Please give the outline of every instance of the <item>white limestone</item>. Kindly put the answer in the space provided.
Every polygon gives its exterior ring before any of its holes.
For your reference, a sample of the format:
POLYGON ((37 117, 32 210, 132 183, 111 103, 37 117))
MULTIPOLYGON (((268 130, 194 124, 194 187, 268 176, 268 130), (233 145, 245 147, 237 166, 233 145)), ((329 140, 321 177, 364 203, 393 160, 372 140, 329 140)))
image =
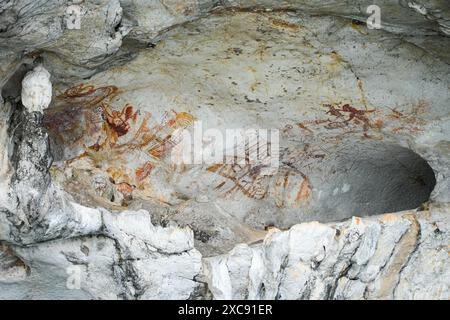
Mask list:
POLYGON ((22 103, 29 112, 38 112, 42 113, 50 104, 52 97, 52 84, 50 80, 50 74, 43 66, 39 65, 31 71, 27 73, 22 82, 22 103))

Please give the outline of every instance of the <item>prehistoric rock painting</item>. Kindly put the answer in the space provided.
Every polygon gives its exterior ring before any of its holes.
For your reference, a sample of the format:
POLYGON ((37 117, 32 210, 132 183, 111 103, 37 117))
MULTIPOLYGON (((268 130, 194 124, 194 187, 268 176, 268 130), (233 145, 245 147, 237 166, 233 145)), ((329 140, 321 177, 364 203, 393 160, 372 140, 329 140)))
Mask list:
POLYGON ((278 208, 289 207, 287 208, 297 207, 309 200, 311 193, 311 186, 308 177, 302 173, 284 166, 280 168, 270 168, 265 163, 265 159, 260 159, 259 163, 253 164, 249 161, 249 154, 252 147, 247 145, 245 149, 246 158, 242 159, 235 158, 225 164, 215 164, 207 168, 208 171, 215 173, 226 179, 213 188, 218 192, 222 192, 225 197, 229 196, 238 191, 250 198, 258 200, 267 199, 273 200, 278 208))
MULTIPOLYGON (((141 113, 128 103, 119 108, 113 106, 114 99, 120 92, 118 88, 113 86, 96 87, 82 84, 67 90, 57 97, 53 107, 47 110, 44 122, 54 140, 56 145, 64 146, 62 157, 66 164, 77 168, 76 162, 87 160, 92 168, 98 168, 107 173, 110 182, 114 184, 116 190, 121 193, 125 200, 132 200, 134 188, 144 188, 145 180, 156 166, 162 164, 163 159, 177 143, 174 133, 178 129, 183 129, 191 125, 195 119, 189 113, 172 111, 166 112, 159 121, 154 120, 149 112, 141 113)), ((96 188, 104 187, 108 183, 96 181, 96 188)))
MULTIPOLYGON (((64 164, 74 169, 87 168, 95 192, 113 202, 118 200, 115 192, 120 193, 123 200, 119 205, 125 205, 127 201, 132 200, 136 190, 154 190, 149 184, 148 178, 156 167, 164 164, 164 158, 176 144, 175 130, 189 127, 194 122, 194 117, 188 113, 175 111, 165 112, 161 120, 150 123, 153 119, 149 112, 142 113, 128 103, 120 107, 114 107, 114 99, 120 94, 120 90, 114 86, 96 87, 82 84, 67 90, 58 96, 52 108, 48 109, 45 115, 45 124, 56 144, 66 147, 61 153, 64 164), (108 189, 108 185, 112 185, 113 192, 108 189), (105 174, 108 179, 102 178, 101 173, 105 174)), ((278 207, 294 207, 308 199, 312 191, 307 177, 303 173, 299 175, 288 169, 281 169, 274 175, 261 175, 262 165, 250 165, 248 159, 241 166, 236 158, 235 164, 216 164, 206 169, 227 179, 213 189, 215 191, 226 196, 238 191, 250 198, 259 200, 267 198, 274 200, 278 207), (232 186, 225 185, 227 181, 232 183, 232 186)))
MULTIPOLYGON (((238 164, 216 164, 207 168, 208 171, 216 173, 225 178, 230 180, 235 184, 232 188, 226 191, 226 195, 238 190, 247 196, 256 199, 262 199, 266 197, 268 190, 268 186, 264 184, 264 177, 257 172, 257 167, 253 167, 249 164, 242 165, 238 164)), ((219 191, 226 183, 222 182, 214 188, 219 191)))
MULTIPOLYGON (((149 112, 142 112, 129 103, 116 106, 120 90, 115 86, 105 86, 97 87, 82 84, 69 89, 57 96, 52 107, 46 111, 44 122, 50 133, 56 147, 62 146, 58 158, 67 167, 85 172, 84 180, 91 180, 91 187, 102 197, 123 205, 132 200, 137 193, 164 203, 169 203, 170 195, 162 196, 159 192, 160 184, 153 186, 149 179, 156 168, 164 168, 170 177, 174 173, 166 157, 177 143, 176 130, 186 128, 193 124, 195 118, 187 112, 166 111, 159 120, 149 112)), ((411 133, 419 132, 422 123, 418 116, 428 106, 421 102, 409 113, 393 109, 378 109, 358 108, 348 104, 323 104, 323 118, 301 122, 297 124, 306 136, 324 140, 323 148, 321 143, 303 143, 301 147, 284 153, 280 168, 274 174, 261 174, 267 167, 262 164, 250 164, 247 158, 242 162, 237 159, 233 162, 221 163, 209 166, 205 169, 223 178, 217 185, 211 187, 212 191, 223 197, 229 197, 238 192, 252 199, 273 201, 279 208, 292 208, 307 203, 311 197, 313 188, 308 177, 304 172, 309 172, 311 165, 317 164, 327 156, 326 145, 338 144, 346 133, 359 134, 368 139, 382 139, 381 130, 388 130, 395 134, 406 130, 411 133)))
POLYGON ((235 192, 239 191, 246 196, 257 200, 266 199, 272 199, 279 208, 288 207, 288 208, 297 207, 310 199, 311 193, 311 186, 309 180, 306 175, 284 168, 278 169, 277 173, 272 175, 261 175, 259 166, 253 166, 249 164, 242 165, 236 164, 218 164, 209 167, 207 170, 215 173, 227 179, 219 183, 214 189, 223 192, 225 197, 231 195, 235 192), (226 184, 227 180, 232 184, 226 184))
POLYGON ((390 131, 396 134, 399 133, 406 133, 415 134, 419 133, 423 131, 422 127, 426 124, 425 120, 420 118, 420 116, 426 113, 430 106, 426 101, 420 100, 416 104, 412 106, 411 110, 405 111, 399 110, 395 108, 391 109, 391 113, 387 115, 388 119, 389 119, 396 124, 390 131))
POLYGON ((406 132, 412 134, 420 133, 424 129, 420 128, 425 124, 424 120, 420 119, 420 116, 429 105, 424 101, 420 101, 408 111, 400 111, 396 109, 359 109, 347 103, 342 105, 336 104, 324 104, 324 114, 328 117, 301 122, 296 125, 307 134, 314 134, 323 129, 334 131, 338 129, 337 134, 361 132, 364 138, 381 140, 384 137, 377 135, 383 128, 393 133, 406 132))

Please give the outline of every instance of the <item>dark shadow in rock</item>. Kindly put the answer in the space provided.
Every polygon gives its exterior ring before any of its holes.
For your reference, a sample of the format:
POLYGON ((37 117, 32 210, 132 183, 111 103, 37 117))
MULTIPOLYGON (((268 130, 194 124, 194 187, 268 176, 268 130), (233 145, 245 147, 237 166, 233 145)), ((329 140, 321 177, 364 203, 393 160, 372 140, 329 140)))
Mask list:
POLYGON ((360 143, 348 144, 337 152, 333 158, 322 163, 321 177, 316 177, 312 183, 317 187, 315 191, 316 197, 313 211, 318 213, 321 221, 334 221, 347 218, 351 215, 363 216, 394 212, 417 208, 424 202, 428 201, 431 193, 435 186, 436 180, 433 170, 425 159, 410 149, 394 144, 379 142, 360 143))

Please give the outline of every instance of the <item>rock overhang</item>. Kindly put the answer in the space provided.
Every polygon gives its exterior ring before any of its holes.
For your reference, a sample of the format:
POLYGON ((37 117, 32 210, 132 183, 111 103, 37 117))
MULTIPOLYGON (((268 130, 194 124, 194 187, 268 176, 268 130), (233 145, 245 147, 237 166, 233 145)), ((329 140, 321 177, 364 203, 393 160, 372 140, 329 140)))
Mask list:
MULTIPOLYGON (((62 187, 65 192, 53 191, 48 196, 65 197, 68 191, 78 202, 91 207, 106 207, 118 214, 114 218, 103 209, 89 211, 75 204, 66 212, 71 218, 66 222, 56 215, 50 232, 43 230, 36 239, 26 239, 26 244, 43 239, 75 238, 88 234, 99 234, 113 239, 110 251, 119 254, 130 247, 129 239, 117 234, 114 224, 121 225, 130 219, 129 234, 136 234, 132 217, 125 218, 123 210, 145 208, 155 224, 170 225, 174 223, 191 227, 194 234, 187 233, 188 243, 194 241, 205 256, 225 252, 239 242, 254 242, 265 237, 264 227, 289 227, 299 222, 312 220, 333 221, 356 215, 352 203, 358 202, 360 215, 414 208, 427 199, 434 185, 434 175, 425 158, 437 174, 437 186, 432 196, 433 201, 444 201, 448 195, 448 152, 446 148, 448 85, 445 81, 449 66, 421 49, 381 31, 369 32, 344 19, 293 14, 288 9, 272 13, 253 9, 246 12, 219 13, 170 31, 168 38, 152 49, 138 52, 136 59, 120 67, 112 67, 88 80, 56 85, 58 92, 43 121, 49 131, 56 160, 51 170, 56 188, 62 187), (167 165, 160 143, 143 152, 127 149, 140 132, 164 128, 162 139, 172 132, 171 125, 180 123, 188 129, 197 118, 215 128, 260 126, 280 129, 283 150, 281 174, 261 183, 267 187, 267 199, 260 199, 245 179, 239 180, 229 172, 237 170, 240 177, 252 175, 250 168, 205 167, 174 170, 167 165), (308 205, 315 201, 324 208, 315 215, 305 216, 298 213, 308 205), (352 181, 363 181, 364 171, 378 183, 358 185, 347 184, 344 178, 351 176, 352 181), (360 194, 372 194, 380 184, 384 187, 378 198, 363 197, 345 198, 342 194, 355 195, 360 194), (400 205, 397 197, 388 198, 393 189, 396 194, 405 194, 400 205), (117 123, 115 116, 123 117, 128 124, 117 123)), ((171 288, 161 288, 159 294, 142 291, 142 284, 152 280, 138 260, 142 254, 131 247, 130 265, 115 261, 118 279, 123 272, 134 280, 129 284, 120 283, 117 295, 123 298, 163 297, 171 288)), ((342 290, 364 287, 361 283, 348 283, 343 279, 338 295, 345 296, 342 290)), ((194 265, 198 265, 199 255, 191 246, 185 250, 194 265)), ((284 298, 291 293, 287 286, 277 297, 284 298)), ((182 286, 188 293, 196 284, 190 282, 182 286)), ((71 264, 77 264, 70 254, 65 259, 71 264)), ((158 259, 166 260, 164 247, 158 259)), ((211 286, 214 295, 220 298, 220 293, 211 286)), ((146 221, 146 213, 136 214, 146 221)), ((152 241, 143 238, 143 246, 152 241)), ((21 249, 17 246, 15 253, 21 255, 21 249)), ((185 291, 179 297, 187 298, 185 291)))

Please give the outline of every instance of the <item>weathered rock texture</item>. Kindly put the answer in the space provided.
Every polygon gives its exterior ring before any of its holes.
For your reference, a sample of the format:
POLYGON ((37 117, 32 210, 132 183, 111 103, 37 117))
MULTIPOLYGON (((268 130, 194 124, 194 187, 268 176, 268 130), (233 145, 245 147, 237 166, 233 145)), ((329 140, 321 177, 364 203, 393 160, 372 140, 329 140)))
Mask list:
POLYGON ((450 279, 448 253, 449 233, 445 231, 449 212, 447 207, 418 212, 404 212, 363 219, 355 217, 347 222, 326 225, 315 222, 296 225, 287 231, 271 230, 262 243, 251 246, 243 244, 237 246, 226 255, 204 259, 206 278, 213 296, 218 299, 448 299, 450 279))
MULTIPOLYGON (((445 1, 377 1, 382 11, 382 30, 368 30, 364 24, 370 1, 200 1, 163 1, 105 0, 80 3, 80 29, 68 28, 66 11, 71 1, 15 1, 0 2, 0 243, 0 298, 78 299, 381 299, 449 299, 450 123, 449 8, 445 1), (178 141, 174 134, 178 128, 192 132, 196 119, 207 128, 274 128, 280 131, 280 168, 262 176, 263 167, 246 165, 173 165, 170 153, 178 141)), ((204 139, 209 147, 216 141, 204 139)))
MULTIPOLYGON (((262 0, 243 1, 195 0, 183 1, 105 0, 80 2, 68 0, 47 1, 43 0, 9 0, 0 2, 0 40, 2 69, 13 61, 23 61, 31 57, 43 56, 47 67, 56 78, 63 80, 88 77, 113 65, 130 59, 135 51, 132 46, 122 45, 129 40, 135 40, 145 45, 152 45, 160 39, 167 30, 224 8, 236 10, 268 10, 308 12, 315 14, 330 14, 364 21, 368 18, 367 7, 374 3, 370 0, 348 1, 339 0, 331 1, 304 1, 292 0, 284 1, 262 0), (72 29, 67 23, 67 12, 69 7, 74 4, 79 6, 80 30, 72 29)), ((448 53, 442 49, 442 41, 448 43, 448 38, 437 36, 441 34, 449 35, 449 6, 446 0, 425 1, 421 0, 383 0, 376 3, 382 10, 382 28, 407 36, 416 36, 412 41, 430 51, 435 51, 448 59, 448 53)), ((8 67, 0 72, 0 80, 4 80, 12 69, 8 67)))
MULTIPOLYGON (((188 229, 154 227, 147 212, 125 212, 113 214, 92 209, 88 212, 102 229, 104 234, 48 241, 27 246, 3 245, 0 257, 0 297, 4 299, 68 299, 167 299, 210 298, 223 299, 449 299, 449 285, 450 281, 448 207, 432 207, 428 210, 417 212, 404 212, 361 219, 356 217, 346 222, 334 224, 307 223, 296 225, 285 232, 272 228, 262 243, 250 245, 240 244, 227 254, 202 260, 201 254, 193 247, 193 233, 188 229), (79 274, 79 287, 74 279, 79 274)), ((80 213, 88 210, 78 207, 80 213)))

